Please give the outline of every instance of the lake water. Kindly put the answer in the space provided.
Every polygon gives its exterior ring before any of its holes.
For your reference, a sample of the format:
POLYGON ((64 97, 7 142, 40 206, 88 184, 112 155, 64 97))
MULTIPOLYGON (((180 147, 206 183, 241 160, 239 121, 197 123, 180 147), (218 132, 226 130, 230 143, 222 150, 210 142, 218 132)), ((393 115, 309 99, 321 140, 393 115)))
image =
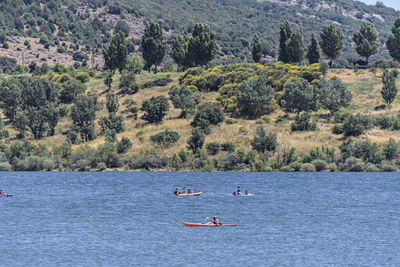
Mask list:
POLYGON ((0 185, 14 197, 0 197, 0 266, 216 266, 400 266, 400 175, 395 173, 66 173, 1 172, 0 185), (238 227, 185 227, 181 222, 202 222, 206 216, 210 217, 215 215, 224 223, 237 223, 238 227), (174 197, 170 195, 175 187, 198 188, 204 194, 197 197, 174 197), (238 185, 249 190, 254 196, 241 197, 230 194, 238 185))

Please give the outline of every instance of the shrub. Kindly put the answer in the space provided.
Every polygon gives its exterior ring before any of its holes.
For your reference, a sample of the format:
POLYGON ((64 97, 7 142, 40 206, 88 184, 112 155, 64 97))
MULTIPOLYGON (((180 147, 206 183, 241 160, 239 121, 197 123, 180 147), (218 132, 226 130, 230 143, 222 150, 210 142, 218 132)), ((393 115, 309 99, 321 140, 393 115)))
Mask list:
POLYGON ((382 129, 387 129, 391 127, 392 125, 392 121, 390 117, 386 116, 378 116, 374 118, 374 125, 378 126, 382 129))
POLYGON ((150 137, 151 141, 163 147, 169 147, 178 142, 180 137, 179 133, 175 131, 172 131, 168 129, 167 129, 163 132, 161 132, 150 137))
POLYGON ((335 172, 336 170, 336 164, 334 163, 330 163, 327 167, 327 169, 331 172, 335 172))
POLYGON ((210 155, 214 155, 218 154, 221 146, 220 143, 216 142, 211 142, 213 143, 208 143, 206 146, 206 148, 208 152, 210 155))
POLYGON ((126 152, 126 151, 132 147, 132 143, 131 143, 130 139, 126 138, 127 137, 122 137, 121 141, 117 143, 117 148, 116 146, 117 152, 117 153, 121 154, 126 152))
POLYGON ((275 151, 277 144, 277 138, 276 134, 272 133, 266 134, 265 130, 261 127, 257 127, 256 132, 256 134, 251 142, 252 148, 258 152, 260 153, 264 153, 266 151, 275 151))
POLYGON ((235 150, 235 145, 231 142, 228 142, 221 144, 221 149, 222 151, 231 152, 235 150))
POLYGON ((310 114, 307 112, 303 112, 299 114, 301 115, 296 116, 296 120, 291 125, 291 130, 294 131, 312 131, 316 129, 316 123, 312 122, 310 122, 310 114))
POLYGON ((141 119, 145 120, 150 123, 157 122, 155 123, 161 122, 168 111, 169 109, 169 105, 168 100, 166 97, 162 96, 154 96, 150 99, 148 99, 143 102, 141 110, 144 111, 144 115, 142 115, 141 119))
POLYGON ((337 124, 335 124, 332 129, 332 133, 337 134, 343 134, 343 125, 337 124))
POLYGON ((220 159, 220 166, 224 171, 228 171, 239 170, 243 169, 246 167, 245 164, 241 163, 240 159, 236 153, 234 152, 232 152, 225 156, 222 156, 220 159))
POLYGON ((353 157, 349 157, 345 162, 343 167, 344 171, 357 172, 363 172, 365 167, 365 164, 361 159, 353 157))
POLYGON ((292 170, 292 168, 290 166, 286 165, 287 166, 282 166, 280 169, 281 172, 291 172, 292 170))
POLYGON ((6 162, 0 162, 0 171, 12 171, 13 168, 12 167, 10 163, 6 162))
POLYGON ((126 94, 133 94, 138 92, 139 91, 139 87, 136 81, 135 73, 130 71, 130 72, 125 73, 120 76, 120 80, 119 87, 121 91, 121 93, 126 94))
POLYGON ((351 115, 344 120, 343 126, 343 130, 345 137, 355 136, 356 137, 364 133, 365 130, 370 128, 371 121, 369 117, 368 116, 364 116, 358 113, 357 115, 351 115))
POLYGON ((195 129, 192 131, 192 135, 189 139, 187 143, 188 143, 188 149, 190 149, 194 152, 192 153, 196 153, 197 150, 202 148, 203 146, 205 137, 202 130, 200 129, 195 129))
POLYGON ((145 170, 164 168, 167 164, 167 159, 164 157, 159 157, 155 155, 148 155, 136 154, 138 155, 134 155, 128 162, 128 165, 130 169, 147 169, 145 170))
POLYGON ((103 162, 99 162, 98 164, 97 162, 96 168, 97 170, 102 171, 106 169, 107 167, 105 163, 103 162))
POLYGON ((224 121, 224 115, 219 106, 211 105, 207 104, 199 108, 195 115, 195 116, 192 122, 191 121, 191 126, 204 128, 209 125, 216 125, 224 121))
POLYGON ((172 80, 170 78, 166 77, 162 77, 152 81, 147 82, 141 85, 140 88, 143 89, 150 88, 158 86, 160 87, 168 85, 172 80))
POLYGON ((83 83, 87 83, 85 82, 89 81, 90 77, 88 73, 86 72, 78 72, 77 74, 76 72, 75 79, 76 79, 82 82, 83 83))
POLYGON ((371 163, 367 163, 367 165, 365 167, 365 171, 368 172, 378 172, 379 170, 379 168, 375 166, 375 165, 371 163))
POLYGON ((69 81, 63 83, 61 87, 61 90, 59 95, 59 99, 60 99, 62 103, 67 103, 67 104, 72 102, 78 94, 84 93, 86 91, 86 87, 83 83, 78 80, 67 80, 69 81))
POLYGON ((388 172, 396 172, 398 170, 396 166, 391 162, 385 161, 382 162, 380 167, 381 171, 388 172))
POLYGON ((300 171, 303 172, 315 172, 316 170, 315 166, 313 164, 309 163, 305 163, 301 165, 300 171))
POLYGON ((296 161, 294 162, 293 162, 289 165, 291 169, 292 170, 296 172, 300 171, 302 164, 300 162, 296 161))
POLYGON ((318 160, 314 160, 310 163, 313 164, 315 167, 316 171, 319 171, 317 172, 325 170, 327 167, 327 163, 325 161, 317 159, 318 160))

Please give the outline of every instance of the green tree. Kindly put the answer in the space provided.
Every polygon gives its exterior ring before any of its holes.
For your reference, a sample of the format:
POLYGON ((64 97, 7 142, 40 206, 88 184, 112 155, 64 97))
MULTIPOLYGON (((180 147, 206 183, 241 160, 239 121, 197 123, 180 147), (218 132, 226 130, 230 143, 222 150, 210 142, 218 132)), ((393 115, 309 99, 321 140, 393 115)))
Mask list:
POLYGON ((20 138, 24 138, 26 130, 27 130, 28 120, 26 116, 25 116, 23 112, 18 112, 15 116, 14 120, 12 121, 12 125, 19 133, 17 137, 20 138))
POLYGON ((369 22, 364 22, 361 26, 359 31, 354 33, 353 38, 353 40, 357 46, 356 49, 357 53, 361 56, 366 58, 367 63, 367 65, 370 57, 378 52, 380 43, 379 44, 378 34, 373 24, 369 22))
POLYGON ((259 38, 258 35, 255 35, 252 42, 252 55, 254 62, 258 63, 262 57, 262 46, 259 38))
POLYGON ((119 87, 121 91, 121 93, 126 94, 133 94, 138 92, 139 90, 139 86, 136 82, 136 76, 134 72, 133 71, 129 71, 124 73, 120 76, 120 80, 119 87))
POLYGON ((266 132, 263 127, 259 126, 256 130, 256 133, 251 143, 253 149, 260 153, 263 153, 267 151, 275 151, 277 146, 277 138, 276 134, 272 133, 266 134, 266 132))
POLYGON ((118 97, 115 93, 111 92, 109 92, 106 96, 106 107, 109 113, 115 113, 117 112, 119 108, 119 104, 118 97))
POLYGON ((141 58, 137 57, 128 57, 127 63, 127 67, 126 68, 128 72, 132 72, 135 74, 140 74, 142 71, 144 66, 142 61, 141 58))
POLYGON ((393 138, 390 138, 388 142, 383 146, 383 153, 386 159, 387 160, 391 161, 399 157, 399 146, 395 141, 393 138))
POLYGON ((182 110, 180 115, 179 116, 179 117, 184 118, 186 118, 187 114, 191 111, 196 107, 196 103, 194 98, 194 94, 192 90, 190 90, 187 86, 183 85, 180 87, 176 86, 171 89, 169 93, 170 99, 171 100, 174 107, 182 110))
POLYGON ((324 108, 329 110, 331 116, 342 107, 347 106, 350 102, 352 98, 352 94, 342 82, 340 79, 334 77, 330 80, 322 79, 320 81, 317 85, 315 90, 318 98, 318 103, 324 108))
POLYGON ((207 129, 210 125, 216 125, 224 121, 224 113, 223 113, 218 105, 205 104, 199 108, 194 117, 192 123, 191 121, 191 126, 195 127, 199 127, 203 129, 203 130, 207 129))
POLYGON ((104 84, 108 87, 108 91, 112 90, 111 89, 112 84, 113 80, 113 73, 109 71, 108 70, 105 74, 104 84))
POLYGON ((88 94, 84 95, 79 95, 75 98, 74 103, 71 109, 71 118, 73 122, 73 125, 80 134, 82 142, 87 142, 94 139, 95 136, 94 131, 94 122, 96 117, 97 103, 97 96, 93 93, 89 92, 88 94))
POLYGON ((303 35, 301 30, 298 30, 290 36, 289 40, 287 41, 287 45, 288 59, 290 63, 297 63, 301 62, 304 58, 305 54, 305 47, 303 35))
POLYGON ((172 46, 172 55, 171 55, 173 59, 178 66, 178 70, 182 69, 186 69, 192 66, 192 62, 190 61, 189 52, 189 44, 190 38, 187 36, 183 35, 178 37, 173 41, 172 46))
POLYGON ((196 23, 193 30, 192 35, 190 39, 188 47, 188 51, 189 57, 191 62, 193 62, 194 66, 204 66, 215 57, 216 53, 216 36, 214 30, 213 32, 207 24, 196 23))
POLYGON ((390 56, 395 60, 400 61, 400 17, 395 20, 395 21, 390 34, 387 39, 386 44, 386 46, 389 51, 390 56))
POLYGON ((280 30, 279 49, 279 53, 278 60, 283 62, 285 63, 289 63, 289 53, 287 47, 287 42, 290 38, 292 34, 290 23, 286 20, 285 22, 280 25, 280 30))
POLYGON ((155 21, 151 20, 146 26, 142 40, 143 58, 145 62, 145 68, 150 72, 153 65, 155 65, 155 73, 158 65, 162 62, 166 51, 166 40, 163 33, 163 25, 162 21, 155 21))
POLYGON ((0 85, 0 106, 2 109, 5 116, 12 122, 14 119, 21 104, 22 100, 22 91, 19 84, 15 80, 11 79, 9 79, 9 80, 0 85))
POLYGON ((127 63, 128 51, 125 36, 123 32, 119 32, 113 36, 111 42, 107 45, 103 47, 103 55, 105 63, 105 68, 109 70, 114 74, 117 68, 121 74, 125 68, 127 63))
POLYGON ((281 99, 281 105, 282 109, 286 112, 294 112, 298 114, 302 111, 307 111, 314 110, 316 105, 315 101, 315 97, 311 84, 306 80, 302 81, 302 82, 294 80, 289 82, 285 85, 283 93, 281 99))
POLYGON ((166 97, 162 96, 154 96, 149 99, 145 100, 142 104, 141 110, 145 112, 142 116, 141 119, 142 119, 150 123, 154 123, 153 122, 157 123, 161 122, 168 111, 169 109, 169 105, 168 100, 166 97))
POLYGON ((340 55, 343 45, 343 41, 344 35, 340 28, 332 24, 331 25, 325 26, 320 34, 321 42, 321 47, 323 52, 330 60, 329 64, 331 68, 333 61, 340 55))
POLYGON ((382 81, 383 83, 383 87, 381 93, 383 99, 387 105, 387 106, 390 110, 391 104, 394 100, 397 94, 398 90, 396 84, 396 79, 398 75, 398 71, 395 69, 388 71, 386 68, 383 72, 382 81))
POLYGON ((321 57, 320 52, 320 47, 319 42, 315 33, 312 33, 312 37, 310 46, 308 48, 307 56, 306 56, 310 64, 319 63, 321 57))
POLYGON ((274 91, 271 86, 267 86, 267 82, 265 78, 261 76, 261 77, 251 79, 243 83, 239 88, 240 94, 238 98, 238 107, 242 115, 247 115, 252 118, 254 118, 272 111, 272 104, 274 95, 274 91))
POLYGON ((85 92, 86 90, 86 85, 81 82, 78 80, 70 80, 66 82, 64 82, 61 86, 61 90, 59 96, 59 98, 62 103, 66 103, 68 104, 72 102, 77 95, 85 92))
POLYGON ((119 20, 115 26, 114 28, 114 32, 119 33, 119 32, 123 32, 125 36, 129 37, 130 30, 129 26, 125 21, 121 20, 119 20))
POLYGON ((356 137, 359 136, 364 133, 367 128, 369 128, 369 118, 358 113, 359 114, 355 115, 352 114, 345 119, 343 125, 343 130, 345 137, 349 137, 352 136, 356 137))
POLYGON ((193 154, 195 154, 198 150, 202 148, 204 144, 205 137, 202 130, 197 128, 192 131, 192 134, 187 143, 188 145, 188 149, 192 150, 193 154))
POLYGON ((58 107, 55 103, 49 103, 46 109, 46 117, 49 128, 49 136, 54 136, 55 132, 55 128, 58 123, 59 119, 61 118, 60 113, 60 111, 58 107))

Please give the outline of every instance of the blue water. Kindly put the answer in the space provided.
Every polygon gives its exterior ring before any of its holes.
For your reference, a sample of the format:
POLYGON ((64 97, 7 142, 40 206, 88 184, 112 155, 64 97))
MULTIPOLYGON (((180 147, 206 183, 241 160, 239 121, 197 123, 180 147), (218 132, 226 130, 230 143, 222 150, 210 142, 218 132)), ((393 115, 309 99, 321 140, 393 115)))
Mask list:
POLYGON ((0 197, 0 266, 207 266, 400 266, 400 175, 395 173, 312 173, 96 173, 9 173, 0 173, 0 185, 14 197, 0 197), (238 227, 205 227, 195 228, 185 227, 181 222, 200 222, 215 215, 224 223, 237 223, 238 227), (184 186, 196 188, 204 194, 199 197, 174 197, 169 195, 175 188, 184 186), (254 196, 234 197, 231 193, 238 185, 249 190, 254 196))

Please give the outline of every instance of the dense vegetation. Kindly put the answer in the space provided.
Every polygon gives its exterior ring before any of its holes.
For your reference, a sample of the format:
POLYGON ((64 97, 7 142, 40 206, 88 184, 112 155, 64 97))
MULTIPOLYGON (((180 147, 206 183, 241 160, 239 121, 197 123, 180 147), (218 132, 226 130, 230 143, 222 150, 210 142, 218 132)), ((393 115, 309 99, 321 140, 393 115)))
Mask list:
MULTIPOLYGON (((301 25, 292 32, 303 31, 305 44, 311 43, 311 34, 320 32, 325 25, 332 23, 338 25, 344 33, 344 47, 343 52, 336 62, 339 65, 349 65, 357 59, 355 48, 351 43, 354 34, 363 22, 371 22, 378 30, 378 43, 383 44, 386 40, 394 21, 399 13, 380 4, 369 6, 357 1, 344 0, 270 1, 243 0, 205 1, 186 1, 120 0, 98 1, 84 0, 80 1, 62 0, 39 1, 8 0, 0 2, 0 27, 1 31, 0 42, 7 47, 7 37, 18 36, 37 37, 45 47, 55 46, 60 53, 66 52, 74 55, 74 59, 82 60, 92 50, 96 53, 100 53, 103 45, 109 42, 113 32, 122 32, 129 38, 128 47, 129 52, 141 53, 143 43, 140 39, 144 31, 144 23, 150 19, 164 19, 163 29, 167 33, 168 43, 172 44, 173 40, 183 33, 187 35, 196 33, 195 22, 207 23, 216 34, 216 41, 219 45, 214 63, 229 62, 252 61, 253 39, 257 33, 264 57, 276 57, 278 53, 276 46, 280 30, 277 26, 285 19, 294 24, 301 25), (71 41, 71 45, 67 46, 64 41, 71 41)), ((374 61, 378 59, 390 59, 387 50, 381 49, 380 53, 370 58, 374 61)), ((168 54, 173 52, 169 49, 168 54)))

